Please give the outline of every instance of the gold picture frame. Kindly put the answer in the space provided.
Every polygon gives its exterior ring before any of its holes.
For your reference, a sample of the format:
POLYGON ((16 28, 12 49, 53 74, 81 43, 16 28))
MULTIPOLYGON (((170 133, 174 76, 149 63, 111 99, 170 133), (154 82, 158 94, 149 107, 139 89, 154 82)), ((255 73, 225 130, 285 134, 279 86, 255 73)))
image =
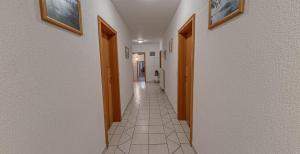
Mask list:
POLYGON ((69 1, 63 0, 40 0, 40 8, 41 16, 42 20, 55 25, 62 28, 77 34, 79 35, 83 35, 82 18, 81 8, 81 4, 80 0, 67 0, 69 1))
POLYGON ((129 59, 130 55, 130 50, 126 45, 125 48, 125 58, 128 59, 129 59))
POLYGON ((209 13, 208 28, 211 29, 222 24, 231 19, 243 13, 244 11, 245 0, 209 0, 209 13), (211 12, 214 11, 214 14, 211 12))
POLYGON ((171 53, 173 50, 173 39, 172 37, 169 41, 169 52, 171 53))

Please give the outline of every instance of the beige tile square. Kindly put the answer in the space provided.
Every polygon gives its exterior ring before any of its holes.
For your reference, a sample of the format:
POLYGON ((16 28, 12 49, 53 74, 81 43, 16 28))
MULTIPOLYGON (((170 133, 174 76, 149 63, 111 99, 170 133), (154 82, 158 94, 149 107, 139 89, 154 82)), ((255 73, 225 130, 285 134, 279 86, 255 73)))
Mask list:
POLYGON ((190 129, 188 125, 180 125, 183 127, 184 131, 184 132, 189 133, 190 131, 190 129))
POLYGON ((107 150, 106 150, 104 154, 114 154, 117 147, 118 146, 109 146, 107 150))
POLYGON ((151 111, 150 109, 150 114, 160 114, 160 110, 158 109, 152 109, 151 111))
POLYGON ((120 149, 126 153, 129 153, 131 142, 131 140, 128 140, 128 141, 122 144, 121 144, 118 146, 119 148, 120 149))
POLYGON ((160 113, 154 113, 150 114, 150 119, 161 119, 161 117, 160 113))
POLYGON ((176 119, 171 119, 173 124, 176 125, 180 125, 180 122, 176 119))
POLYGON ((121 137, 121 135, 113 135, 111 139, 109 145, 111 146, 120 144, 119 143, 119 141, 121 137))
POLYGON ((168 149, 167 144, 164 144, 160 145, 149 145, 149 154, 168 154, 168 149))
POLYGON ((162 122, 162 120, 160 119, 150 119, 149 121, 149 125, 163 125, 162 122))
POLYGON ((172 132, 168 137, 167 135, 167 140, 173 141, 174 142, 178 144, 180 144, 178 137, 176 132, 172 132))
POLYGON ((149 126, 136 126, 134 132, 136 134, 142 133, 146 133, 146 135, 149 131, 149 126))
POLYGON ((119 148, 116 149, 114 154, 124 154, 124 152, 119 148))
POLYGON ((179 148, 180 148, 180 144, 178 144, 172 141, 168 140, 167 139, 168 150, 169 148, 169 153, 173 153, 172 154, 179 148))
POLYGON ((190 144, 182 144, 181 146, 184 153, 191 154, 196 154, 196 153, 192 147, 191 148, 190 144))
POLYGON ((149 114, 146 115, 142 114, 140 115, 138 115, 137 119, 140 120, 145 120, 149 119, 149 114))
POLYGON ((165 144, 166 142, 165 134, 149 134, 149 144, 165 144))
POLYGON ((131 140, 131 136, 130 136, 125 133, 123 133, 119 141, 119 145, 122 144, 123 144, 128 141, 131 140))
MULTIPOLYGON (((182 148, 178 148, 173 154, 181 154, 186 154, 184 153, 183 152, 182 148)), ((191 153, 186 153, 189 154, 191 153)))
POLYGON ((119 127, 115 130, 113 134, 122 134, 125 128, 126 127, 120 127, 122 126, 119 127))
POLYGON ((147 120, 137 120, 136 123, 136 125, 149 125, 149 121, 147 120))
POLYGON ((148 134, 135 134, 133 135, 132 144, 148 144, 148 134))
POLYGON ((148 154, 148 145, 131 145, 129 154, 148 154))
POLYGON ((182 125, 174 125, 176 132, 180 133, 178 132, 182 133, 180 132, 184 133, 184 131, 182 127, 180 126, 182 125))
POLYGON ((185 133, 177 133, 178 138, 180 142, 181 143, 185 143, 189 144, 188 138, 187 137, 185 133))
POLYGON ((149 133, 162 133, 160 134, 164 133, 164 129, 163 126, 149 126, 149 133))

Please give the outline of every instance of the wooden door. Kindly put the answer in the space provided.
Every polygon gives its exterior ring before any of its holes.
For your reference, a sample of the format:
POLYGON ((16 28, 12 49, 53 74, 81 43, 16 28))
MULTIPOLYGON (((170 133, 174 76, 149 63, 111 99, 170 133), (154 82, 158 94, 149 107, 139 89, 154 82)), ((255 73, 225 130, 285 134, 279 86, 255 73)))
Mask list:
POLYGON ((120 122, 121 120, 120 94, 119 81, 118 55, 117 54, 117 35, 116 31, 111 28, 102 18, 98 17, 99 38, 100 48, 101 75, 102 86, 103 106, 104 114, 105 130, 106 144, 109 145, 108 136, 108 131, 111 126, 113 122, 120 122))
POLYGON ((192 81, 191 83, 192 77, 191 79, 192 71, 191 73, 192 65, 192 33, 188 33, 185 37, 185 41, 186 45, 185 46, 185 54, 186 52, 185 60, 185 74, 184 72, 185 76, 185 96, 186 114, 186 120, 190 127, 191 125, 191 114, 190 116, 191 111, 192 91, 192 81))
POLYGON ((179 46, 178 47, 178 119, 181 120, 186 120, 188 124, 190 127, 190 141, 192 144, 192 136, 193 114, 193 85, 194 63, 194 54, 195 32, 195 15, 193 15, 183 26, 178 32, 178 42, 179 46))
POLYGON ((101 41, 101 47, 102 53, 101 51, 102 57, 101 61, 105 72, 103 75, 103 81, 105 81, 101 84, 103 84, 105 90, 103 92, 104 96, 103 100, 105 104, 105 109, 107 112, 107 122, 106 122, 109 128, 110 128, 111 125, 113 121, 113 116, 112 97, 112 89, 111 80, 111 76, 110 53, 110 38, 107 34, 103 33, 102 32, 101 41), (105 97, 106 96, 108 97, 105 97))
POLYGON ((113 122, 114 117, 113 114, 113 96, 112 81, 112 77, 111 68, 109 67, 107 67, 107 79, 108 95, 108 104, 109 120, 109 126, 110 128, 113 122))

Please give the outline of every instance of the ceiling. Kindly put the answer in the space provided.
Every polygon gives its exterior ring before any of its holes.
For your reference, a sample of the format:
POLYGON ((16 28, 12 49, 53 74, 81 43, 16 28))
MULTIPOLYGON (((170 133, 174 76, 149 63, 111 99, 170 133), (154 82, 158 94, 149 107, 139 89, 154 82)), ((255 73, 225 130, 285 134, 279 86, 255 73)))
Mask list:
POLYGON ((128 26, 131 32, 132 40, 146 40, 146 42, 158 42, 161 38, 168 25, 172 18, 181 0, 112 0, 116 8, 128 26))

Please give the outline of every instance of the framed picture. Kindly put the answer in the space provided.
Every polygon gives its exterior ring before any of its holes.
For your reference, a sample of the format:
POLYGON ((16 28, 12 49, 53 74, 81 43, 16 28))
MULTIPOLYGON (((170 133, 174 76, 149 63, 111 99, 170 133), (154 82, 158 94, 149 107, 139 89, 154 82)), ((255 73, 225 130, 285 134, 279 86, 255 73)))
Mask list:
POLYGON ((151 51, 149 55, 151 56, 155 56, 157 54, 153 51, 151 51))
POLYGON ((164 58, 166 61, 167 57, 167 50, 164 50, 163 54, 164 52, 164 58))
POLYGON ((169 40, 169 52, 172 52, 173 50, 173 38, 169 40))
POLYGON ((40 0, 40 4, 41 18, 45 21, 60 27, 80 35, 84 34, 83 33, 82 20, 80 0, 40 0))
POLYGON ((128 47, 126 45, 125 50, 125 58, 128 59, 129 59, 130 55, 130 52, 128 47))
POLYGON ((209 0, 209 26, 208 24, 209 29, 211 29, 233 18, 243 13, 244 11, 244 0, 209 0))

